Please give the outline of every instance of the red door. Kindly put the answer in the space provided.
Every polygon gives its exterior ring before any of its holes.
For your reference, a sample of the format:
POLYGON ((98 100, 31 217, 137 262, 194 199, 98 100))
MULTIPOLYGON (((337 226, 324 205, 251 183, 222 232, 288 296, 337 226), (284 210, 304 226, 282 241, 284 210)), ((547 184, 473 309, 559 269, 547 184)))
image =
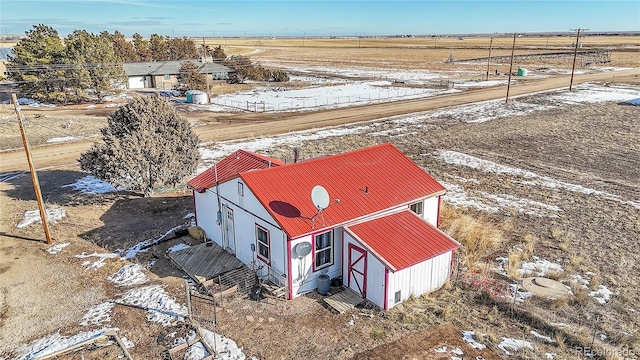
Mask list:
POLYGON ((366 298, 366 282, 367 260, 367 251, 353 244, 348 244, 348 287, 357 292, 364 298, 366 298))

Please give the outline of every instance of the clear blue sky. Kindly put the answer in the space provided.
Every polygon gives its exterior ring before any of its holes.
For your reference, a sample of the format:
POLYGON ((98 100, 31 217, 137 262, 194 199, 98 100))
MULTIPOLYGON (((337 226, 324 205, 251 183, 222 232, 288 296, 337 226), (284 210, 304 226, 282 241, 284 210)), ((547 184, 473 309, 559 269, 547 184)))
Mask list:
POLYGON ((587 28, 593 31, 640 31, 640 0, 610 1, 527 1, 523 0, 501 1, 338 1, 285 1, 129 0, 82 0, 72 1, 50 0, 41 1, 27 0, 0 0, 0 33, 5 34, 23 34, 38 23, 53 26, 63 37, 77 28, 95 33, 118 30, 129 37, 136 32, 146 37, 153 33, 170 36, 318 36, 389 35, 411 34, 416 35, 445 34, 529 32, 563 32, 573 28, 587 28))

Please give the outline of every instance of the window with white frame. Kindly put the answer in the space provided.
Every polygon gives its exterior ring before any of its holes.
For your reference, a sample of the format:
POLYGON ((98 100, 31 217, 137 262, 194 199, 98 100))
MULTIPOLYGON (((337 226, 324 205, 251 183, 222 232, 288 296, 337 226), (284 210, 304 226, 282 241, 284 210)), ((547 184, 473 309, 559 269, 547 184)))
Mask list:
POLYGON ((270 261, 270 256, 269 231, 259 225, 256 225, 256 238, 258 254, 257 255, 259 259, 267 263, 271 262, 270 261))
POLYGON ((333 231, 329 231, 324 233, 315 235, 314 240, 315 264, 315 270, 317 270, 329 266, 333 264, 333 231))
POLYGON ((169 74, 164 74, 164 80, 169 80, 171 79, 171 75, 169 74))
POLYGON ((245 195, 244 194, 244 187, 242 182, 238 182, 238 194, 241 196, 245 195))
POLYGON ((410 210, 417 214, 421 216, 423 215, 423 202, 421 201, 410 205, 410 210))

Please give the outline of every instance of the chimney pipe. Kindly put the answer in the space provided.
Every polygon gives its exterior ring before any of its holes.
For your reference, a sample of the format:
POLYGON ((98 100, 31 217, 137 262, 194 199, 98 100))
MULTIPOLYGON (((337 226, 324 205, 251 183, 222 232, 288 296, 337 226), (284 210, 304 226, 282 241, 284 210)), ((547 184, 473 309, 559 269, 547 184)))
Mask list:
POLYGON ((299 155, 299 151, 298 147, 294 147, 293 151, 294 153, 294 157, 293 161, 295 164, 298 160, 299 155))

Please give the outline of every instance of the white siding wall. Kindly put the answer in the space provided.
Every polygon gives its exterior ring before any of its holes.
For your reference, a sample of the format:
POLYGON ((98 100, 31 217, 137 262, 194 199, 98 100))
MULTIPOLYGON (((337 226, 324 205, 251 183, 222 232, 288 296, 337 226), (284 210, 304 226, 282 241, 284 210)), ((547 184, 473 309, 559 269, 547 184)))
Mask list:
POLYGON ((128 78, 128 87, 131 89, 140 89, 145 87, 144 84, 144 76, 132 76, 128 78))
POLYGON ((204 229, 208 238, 221 245, 221 236, 220 227, 217 223, 217 214, 218 208, 215 193, 211 191, 207 191, 203 193, 194 192, 194 196, 196 219, 197 225, 204 229))
MULTIPOLYGON (((270 241, 270 266, 281 275, 287 275, 286 250, 286 235, 277 225, 275 221, 267 212, 257 199, 246 186, 242 183, 243 195, 239 195, 238 184, 243 182, 239 179, 233 179, 219 185, 221 207, 227 207, 233 210, 234 216, 235 252, 238 259, 257 271, 260 276, 266 275, 267 269, 264 262, 257 259, 256 224, 268 230, 270 241), (256 244, 256 252, 251 252, 251 244, 256 244)), ((205 230, 207 237, 222 246, 222 228, 217 222, 218 203, 216 196, 216 187, 212 187, 202 194, 195 192, 197 224, 205 230)))
POLYGON ((429 223, 436 227, 438 223, 438 206, 439 200, 438 202, 439 196, 433 196, 435 197, 428 198, 424 200, 423 209, 424 209, 423 214, 425 220, 429 223))
POLYGON ((382 308, 384 307, 385 266, 370 252, 359 242, 351 236, 348 232, 344 232, 343 255, 343 270, 342 268, 344 286, 348 286, 348 281, 349 277, 348 270, 348 266, 349 262, 348 253, 349 244, 353 244, 363 249, 367 250, 366 292, 366 298, 382 308))
MULTIPOLYGON (((314 272, 313 262, 314 260, 314 251, 302 259, 298 259, 296 255, 291 251, 291 256, 292 266, 291 270, 293 297, 297 297, 318 288, 317 279, 320 274, 325 273, 333 279, 342 275, 342 240, 343 228, 333 229, 334 242, 333 247, 333 265, 328 266, 314 272)), ((305 241, 310 242, 314 247, 314 235, 308 235, 294 240, 290 242, 291 249, 297 244, 305 241)))
POLYGON ((448 278, 451 270, 451 258, 453 251, 448 252, 405 269, 395 272, 389 272, 388 281, 388 309, 408 299, 411 295, 418 296, 436 290, 444 284, 448 278), (395 302, 395 293, 401 290, 401 298, 399 302, 395 302))

